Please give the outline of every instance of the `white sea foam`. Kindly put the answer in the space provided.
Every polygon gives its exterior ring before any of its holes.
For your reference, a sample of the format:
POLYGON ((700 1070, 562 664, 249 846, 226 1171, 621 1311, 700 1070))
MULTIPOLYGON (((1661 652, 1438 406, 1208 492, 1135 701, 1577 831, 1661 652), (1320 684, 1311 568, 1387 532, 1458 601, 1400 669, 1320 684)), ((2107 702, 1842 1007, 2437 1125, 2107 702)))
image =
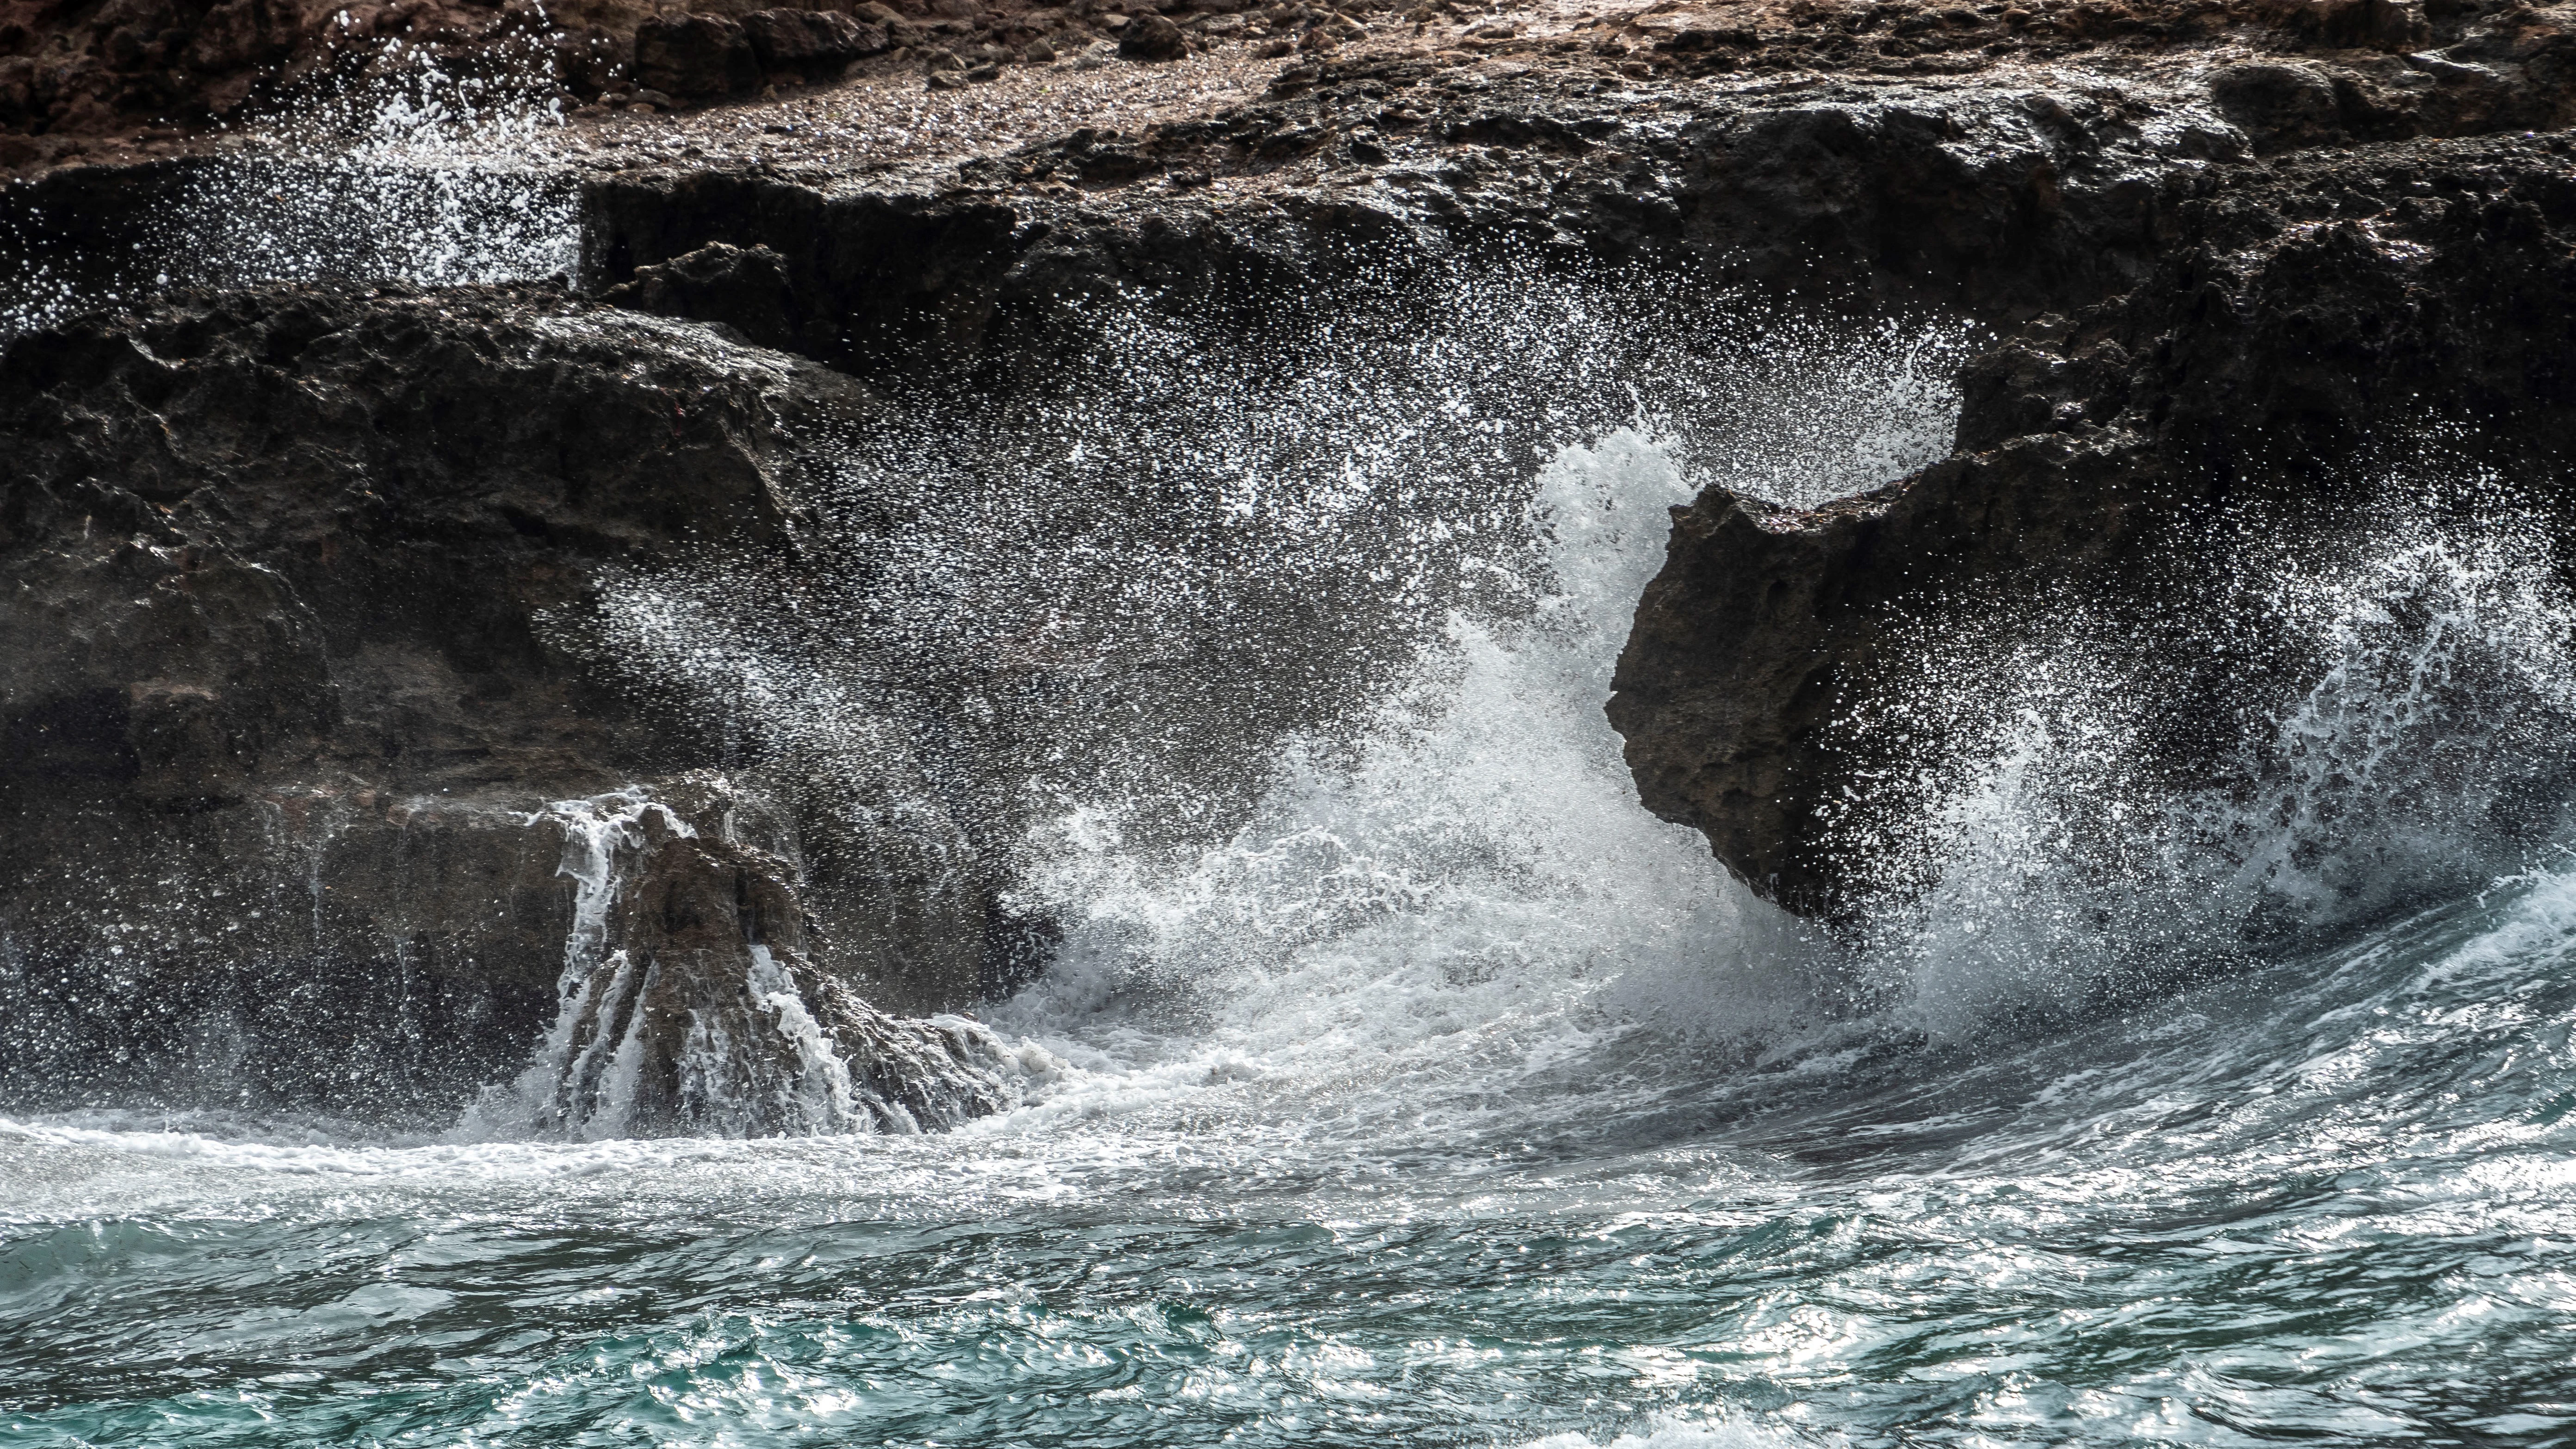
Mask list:
POLYGON ((1846 844, 1881 855, 1900 888, 1879 904, 1876 973, 1907 1021, 1940 1037, 1968 1036, 2079 1017, 2110 1000, 2140 1000, 2430 900, 2453 899, 2563 852, 2567 784, 2576 770, 2576 618, 2545 544, 2509 521, 2437 521, 2399 496, 2359 544, 2302 558, 2285 547, 2247 552, 2176 632, 2131 635, 2083 601, 2047 600, 2049 619, 1998 609, 1999 628, 1944 618, 1917 635, 1919 673, 1872 725, 1918 741, 1913 779, 1920 809, 1895 832, 1846 844), (2177 780, 2163 763, 2178 710, 2207 709, 2173 686, 2177 662, 2196 669, 2231 628, 2267 641, 2274 685, 2240 716, 2184 722, 2214 736, 2201 777, 2177 780))
POLYGON ((1505 622, 1456 616, 1406 688, 1374 716, 1353 759, 1292 745, 1287 768, 1239 832, 1216 848, 1160 854, 1128 848, 1115 807, 1080 807, 1048 825, 1020 903, 1066 923, 1066 942, 1048 976, 991 1019, 1076 1053, 1103 1016, 1182 1059, 1149 1067, 1151 1081, 1196 1077, 1321 1106, 1318 1094, 1406 1093, 1463 1070, 1462 1099, 1493 1093, 1637 1025, 1749 1029, 1807 1005, 1795 935, 1780 914, 1715 868, 1696 832, 1656 820, 1640 806, 1601 706, 1633 601, 1660 559, 1668 506, 1691 492, 1668 453, 1639 433, 1563 450, 1540 476, 1535 514, 1550 544, 1548 585, 1532 618, 1505 622))

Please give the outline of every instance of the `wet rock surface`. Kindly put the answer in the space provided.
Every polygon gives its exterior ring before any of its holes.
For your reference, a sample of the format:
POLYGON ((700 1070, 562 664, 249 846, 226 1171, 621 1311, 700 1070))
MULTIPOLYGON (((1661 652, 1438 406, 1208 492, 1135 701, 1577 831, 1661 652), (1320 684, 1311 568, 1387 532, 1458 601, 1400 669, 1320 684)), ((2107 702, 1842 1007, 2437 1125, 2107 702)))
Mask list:
MULTIPOLYGON (((1993 344, 1965 373, 1955 455, 1916 475, 1806 513, 1714 488, 1677 515, 1669 563, 1643 599, 1609 708, 1649 807, 1705 831, 1724 865, 1795 910, 1834 917, 1874 883, 1870 842, 1921 802, 1895 781, 1909 742, 1853 730, 1895 696, 1921 630, 2069 589, 2153 620, 2176 550, 2228 507, 2328 538, 2357 495, 2339 482, 2408 428, 2451 426, 2548 513, 2567 399, 2570 184, 2567 6, 1666 5, 1643 8, 596 6, 537 24, 512 12, 351 12, 361 46, 307 16, 50 8, 0 24, 0 149, 12 235, 57 238, 91 296, 154 292, 119 256, 176 177, 257 140, 133 130, 141 114, 201 118, 373 71, 392 37, 515 76, 570 119, 530 131, 509 158, 578 193, 577 293, 529 287, 265 286, 111 309, 19 338, 0 364, 0 551, 15 587, 0 644, 8 1081, 63 1097, 234 1082, 264 1100, 438 1115, 503 1082, 556 1129, 780 1131, 951 1122, 1008 1096, 990 1040, 882 1014, 953 1009, 1026 976, 1048 935, 1000 903, 1034 780, 1134 743, 1176 794, 1242 796, 1282 736, 1360 706, 1410 647, 1380 586, 1337 574, 1227 604, 1258 628, 1103 644, 1084 621, 1019 618, 937 658, 867 644, 846 544, 917 525, 918 495, 853 499, 812 438, 886 431, 932 395, 1010 397, 1098 349, 1104 307, 1275 339, 1294 299, 1374 298, 1389 337, 1460 268, 1494 262, 1559 277, 1689 279, 1687 296, 1840 315, 1964 318, 1993 344), (621 668, 595 614, 609 587, 710 557, 744 570, 875 689, 843 732, 873 741, 817 791, 800 743, 745 735, 710 698, 621 668), (574 823, 669 801, 617 849, 627 884, 583 896, 574 823), (598 1043, 633 1038, 656 1066, 601 1112, 598 1043), (798 1047, 808 1026, 846 1047, 832 1070, 798 1047), (62 161, 191 152, 134 168, 62 161), (584 899, 624 902, 585 937, 584 899)), ((2219 669, 2175 673, 2171 769, 2213 767, 2189 719, 2228 710, 2261 647, 2219 669)), ((1032 551, 1181 502, 1112 489, 1057 498, 1032 551)), ((1174 516, 1165 544, 1214 576, 1245 542, 1174 516)))
MULTIPOLYGON (((508 1075, 554 1010, 574 899, 550 802, 631 787, 668 796, 709 770, 739 777, 693 808, 710 841, 767 802, 757 762, 727 757, 720 720, 677 718, 582 660, 543 621, 595 595, 603 573, 707 545, 792 557, 800 539, 800 465, 784 438, 868 406, 857 387, 819 369, 535 289, 407 294, 292 287, 177 301, 18 341, 0 362, 12 463, 0 538, 12 582, 0 694, 7 741, 7 1072, 13 1091, 149 1090, 230 1072, 259 1099, 451 1113, 470 1089, 508 1075)), ((773 924, 694 949, 738 960, 766 938, 847 980, 902 963, 874 992, 920 1010, 972 1002, 990 887, 890 739, 874 773, 844 783, 907 817, 901 833, 766 805, 768 850, 693 859, 692 890, 767 892, 773 924), (831 855, 842 875, 821 908, 800 898, 808 852, 831 855)))

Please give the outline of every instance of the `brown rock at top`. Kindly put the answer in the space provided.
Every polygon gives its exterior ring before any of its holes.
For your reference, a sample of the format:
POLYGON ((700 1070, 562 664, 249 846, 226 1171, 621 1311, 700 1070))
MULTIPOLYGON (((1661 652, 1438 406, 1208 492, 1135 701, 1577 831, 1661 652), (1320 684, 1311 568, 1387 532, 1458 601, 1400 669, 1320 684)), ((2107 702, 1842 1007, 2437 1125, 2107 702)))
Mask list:
POLYGON ((770 74, 788 74, 815 81, 836 74, 847 62, 885 50, 890 42, 885 25, 864 23, 849 16, 831 12, 774 9, 751 13, 742 22, 759 64, 770 74))
POLYGON ((1140 60, 1157 61, 1177 60, 1188 53, 1187 39, 1177 25, 1160 15, 1150 13, 1134 17, 1119 33, 1119 54, 1140 60))
POLYGON ((719 16, 685 15, 647 20, 636 29, 633 73, 639 86, 684 99, 720 96, 752 89, 760 82, 761 68, 749 33, 741 22, 719 16))
POLYGON ((772 83, 798 84, 835 77, 850 62, 885 51, 891 43, 887 28, 836 12, 770 9, 735 17, 686 13, 646 19, 635 27, 631 73, 635 85, 683 100, 705 100, 745 94, 772 83))

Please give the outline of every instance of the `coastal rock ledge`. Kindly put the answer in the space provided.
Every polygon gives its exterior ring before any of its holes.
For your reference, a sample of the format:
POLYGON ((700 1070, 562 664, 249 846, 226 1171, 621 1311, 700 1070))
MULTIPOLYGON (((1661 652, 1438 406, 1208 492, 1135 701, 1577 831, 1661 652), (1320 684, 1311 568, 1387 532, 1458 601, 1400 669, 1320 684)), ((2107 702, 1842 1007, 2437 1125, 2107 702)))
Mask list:
MULTIPOLYGON (((1380 338, 1435 335, 1443 297, 1509 303, 1521 280, 1606 288, 1687 332, 1699 306, 1835 328, 1925 318, 1979 337, 1947 458, 1805 511, 1716 486, 1676 513, 1666 564, 1640 601, 1608 708, 1647 806, 1704 832, 1724 866, 1791 911, 1846 923, 1888 888, 1956 721, 1917 706, 1978 682, 1938 672, 1966 639, 1995 672, 2075 620, 2144 660, 2138 758, 2173 780, 2226 782, 2241 719, 2297 670, 2241 587, 2253 551, 2329 556, 2378 528, 2388 483, 2431 447, 2477 484, 2424 505, 2506 511, 2556 540, 2576 393, 2576 5, 2473 0, 1561 5, 739 4, 59 6, 11 0, 0 28, 0 508, 0 1107, 167 1102, 567 1135, 929 1128, 998 1109, 1051 1068, 959 1014, 1030 979, 1054 938, 1014 897, 1011 850, 1111 753, 1175 805, 1158 848, 1203 848, 1243 820, 1285 740, 1363 716, 1464 584, 1348 558, 1228 595, 1277 537, 1184 527, 1157 473, 987 505, 986 594, 931 583, 989 628, 944 653, 853 607, 964 470, 846 467, 852 437, 974 452, 940 409, 962 398, 1056 418, 1064 370, 1167 335, 1253 350, 1368 314, 1380 338), (850 688, 791 700, 832 711, 828 762, 790 729, 755 739, 745 701, 631 668, 603 601, 707 562, 771 624, 828 617, 850 688), (346 216, 389 177, 442 225, 557 226, 520 251, 418 245, 407 219, 346 216), (1226 608, 1176 623, 1112 597, 1148 552, 1226 608), (1098 600, 996 598, 1100 536, 1098 600), (433 136, 431 95, 507 99, 516 128, 433 136), (204 236, 261 238, 266 206, 292 212, 294 245, 237 258, 204 236)), ((1475 435, 1500 472, 1543 463, 1569 379, 1491 381, 1475 435)), ((1131 457, 1148 456, 1164 379, 1127 377, 1131 457)), ((1393 514, 1338 525, 1394 550, 1430 533, 1393 514)))
POLYGON ((992 886, 892 739, 844 795, 818 802, 728 755, 723 721, 676 714, 580 652, 580 633, 547 622, 582 610, 612 571, 702 546, 795 560, 807 475, 782 437, 863 414, 868 397, 840 374, 548 290, 289 287, 175 298, 19 340, 0 362, 0 444, 11 460, 0 512, 0 721, 0 921, 0 1053, 16 1100, 232 1101, 444 1125, 481 1091, 490 1125, 581 1134, 931 1127, 1000 1105, 1017 1064, 972 1023, 894 1019, 869 1003, 944 1012, 975 1001, 992 886), (832 888, 812 889, 815 859, 836 863, 832 888))

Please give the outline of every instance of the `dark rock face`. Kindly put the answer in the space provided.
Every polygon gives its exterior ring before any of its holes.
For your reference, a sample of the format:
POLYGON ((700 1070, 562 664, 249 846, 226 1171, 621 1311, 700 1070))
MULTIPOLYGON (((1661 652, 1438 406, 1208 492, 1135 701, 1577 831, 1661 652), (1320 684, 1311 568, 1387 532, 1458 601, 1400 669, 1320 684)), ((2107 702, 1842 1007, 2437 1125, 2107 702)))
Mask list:
MULTIPOLYGON (((1528 76, 1466 88, 1430 62, 1394 61, 1315 70, 1291 93, 1193 124, 1128 137, 1087 130, 967 169, 974 186, 923 196, 849 190, 827 174, 647 173, 595 178, 583 195, 585 272, 629 304, 772 335, 767 263, 748 292, 681 282, 669 270, 704 247, 767 250, 784 270, 792 349, 859 373, 966 366, 1046 348, 1069 308, 1137 291, 1176 312, 1257 322, 1304 288, 1366 277, 1389 289, 1438 258, 1536 256, 1561 269, 1629 265, 1769 289, 1814 288, 1858 303, 1955 308, 2012 318, 2088 302, 2136 277, 2158 246, 2165 213, 2214 182, 2174 162, 2197 134, 2242 150, 2215 119, 2185 111, 2149 143, 2130 114, 2097 101, 1989 93, 1822 85, 1756 95, 1683 127, 1617 110, 1528 76), (1386 188, 1361 171, 1325 166, 1327 181, 1241 206, 1175 186, 1193 176, 1314 170, 1338 131, 1400 102, 1421 109, 1412 126, 1457 162, 1426 160, 1386 188), (1031 198, 1023 188, 1068 183, 1086 189, 1080 202, 1031 198), (2093 204, 2065 204, 2079 186, 2093 204)), ((733 254, 719 250, 684 265, 703 272, 733 254)))
POLYGON ((760 82, 760 62, 744 24, 721 16, 685 15, 646 21, 637 28, 635 72, 639 85, 683 99, 722 95, 754 88, 760 82))
MULTIPOLYGON (((766 339, 768 285, 757 303, 638 276, 713 244, 776 253, 788 284, 792 350, 856 371, 964 364, 1036 345, 1067 302, 1151 292, 1177 311, 1262 317, 1280 295, 1346 276, 1398 277, 1428 256, 1536 255, 1567 269, 1604 265, 1666 270, 1857 309, 1940 308, 2011 326, 2129 291, 2176 246, 2178 215, 2232 187, 2252 154, 2553 125, 2563 98, 2555 80, 2484 81, 2443 55, 2479 53, 2506 42, 2475 28, 2439 56, 2287 56, 2113 88, 1822 77, 1744 84, 1709 103, 1602 95, 1579 71, 1471 74, 1429 58, 1379 57, 1285 67, 1264 99, 1128 135, 1089 127, 959 167, 958 184, 918 192, 856 185, 828 164, 633 171, 590 179, 582 201, 586 280, 650 310, 726 322, 766 339), (1215 176, 1268 182, 1257 202, 1199 188, 1215 176)), ((2519 63, 2549 73, 2543 45, 2519 63)))
MULTIPOLYGON (((579 963, 581 889, 623 904, 593 925, 630 964, 698 995, 737 988, 758 946, 791 978, 921 1009, 965 1004, 977 989, 988 890, 891 741, 859 800, 805 814, 761 785, 759 761, 728 754, 714 721, 674 720, 568 647, 546 619, 580 612, 610 571, 695 545, 794 557, 803 531, 801 464, 783 439, 870 406, 843 378, 538 291, 384 295, 291 288, 175 302, 18 340, 0 360, 0 431, 14 460, 0 499, 0 550, 14 584, 0 636, 0 812, 4 812, 0 1080, 14 1099, 82 1100, 100 1091, 180 1099, 216 1080, 256 1101, 437 1118, 520 1067, 558 1010, 557 977, 579 963), (638 884, 575 888, 572 802, 620 791, 665 801, 696 844, 658 858, 638 884), (866 835, 869 792, 905 810, 903 832, 866 835), (808 863, 827 856, 843 874, 817 883, 808 863)), ((668 1130, 707 1118, 665 1093, 626 1112, 635 1130, 668 1130)), ((903 1036, 852 1004, 841 1015, 887 1043, 903 1036)))
POLYGON ((1160 15, 1149 13, 1135 17, 1122 31, 1119 40, 1119 53, 1129 58, 1152 61, 1167 61, 1180 59, 1188 53, 1187 38, 1176 24, 1160 15))
MULTIPOLYGON (((1668 562, 1643 599, 1609 707, 1649 807, 1706 831, 1719 857, 1758 889, 1798 909, 1832 916, 1884 885, 1866 841, 1886 836, 1923 805, 1904 761, 1835 728, 1895 700, 1906 631, 2078 599, 2146 638, 2202 619, 2203 602, 2225 597, 2226 560, 2200 541, 2225 509, 2329 549, 2358 526, 2367 468, 2428 426, 2469 424, 2454 449, 2513 478, 2532 520, 2563 530, 2569 516, 2557 488, 2572 443, 2566 349, 2576 331, 2576 269, 2566 260, 2576 209, 2565 137, 2379 147, 2361 158, 2314 153, 2174 209, 2166 257, 2131 292, 2031 326, 1970 369, 1954 456, 1876 492, 1801 514, 1712 489, 1677 516, 1668 562)), ((2145 748, 2176 777, 2226 778, 2213 733, 2264 682, 2263 639, 2216 652, 2176 631, 2165 729, 2145 748)))

